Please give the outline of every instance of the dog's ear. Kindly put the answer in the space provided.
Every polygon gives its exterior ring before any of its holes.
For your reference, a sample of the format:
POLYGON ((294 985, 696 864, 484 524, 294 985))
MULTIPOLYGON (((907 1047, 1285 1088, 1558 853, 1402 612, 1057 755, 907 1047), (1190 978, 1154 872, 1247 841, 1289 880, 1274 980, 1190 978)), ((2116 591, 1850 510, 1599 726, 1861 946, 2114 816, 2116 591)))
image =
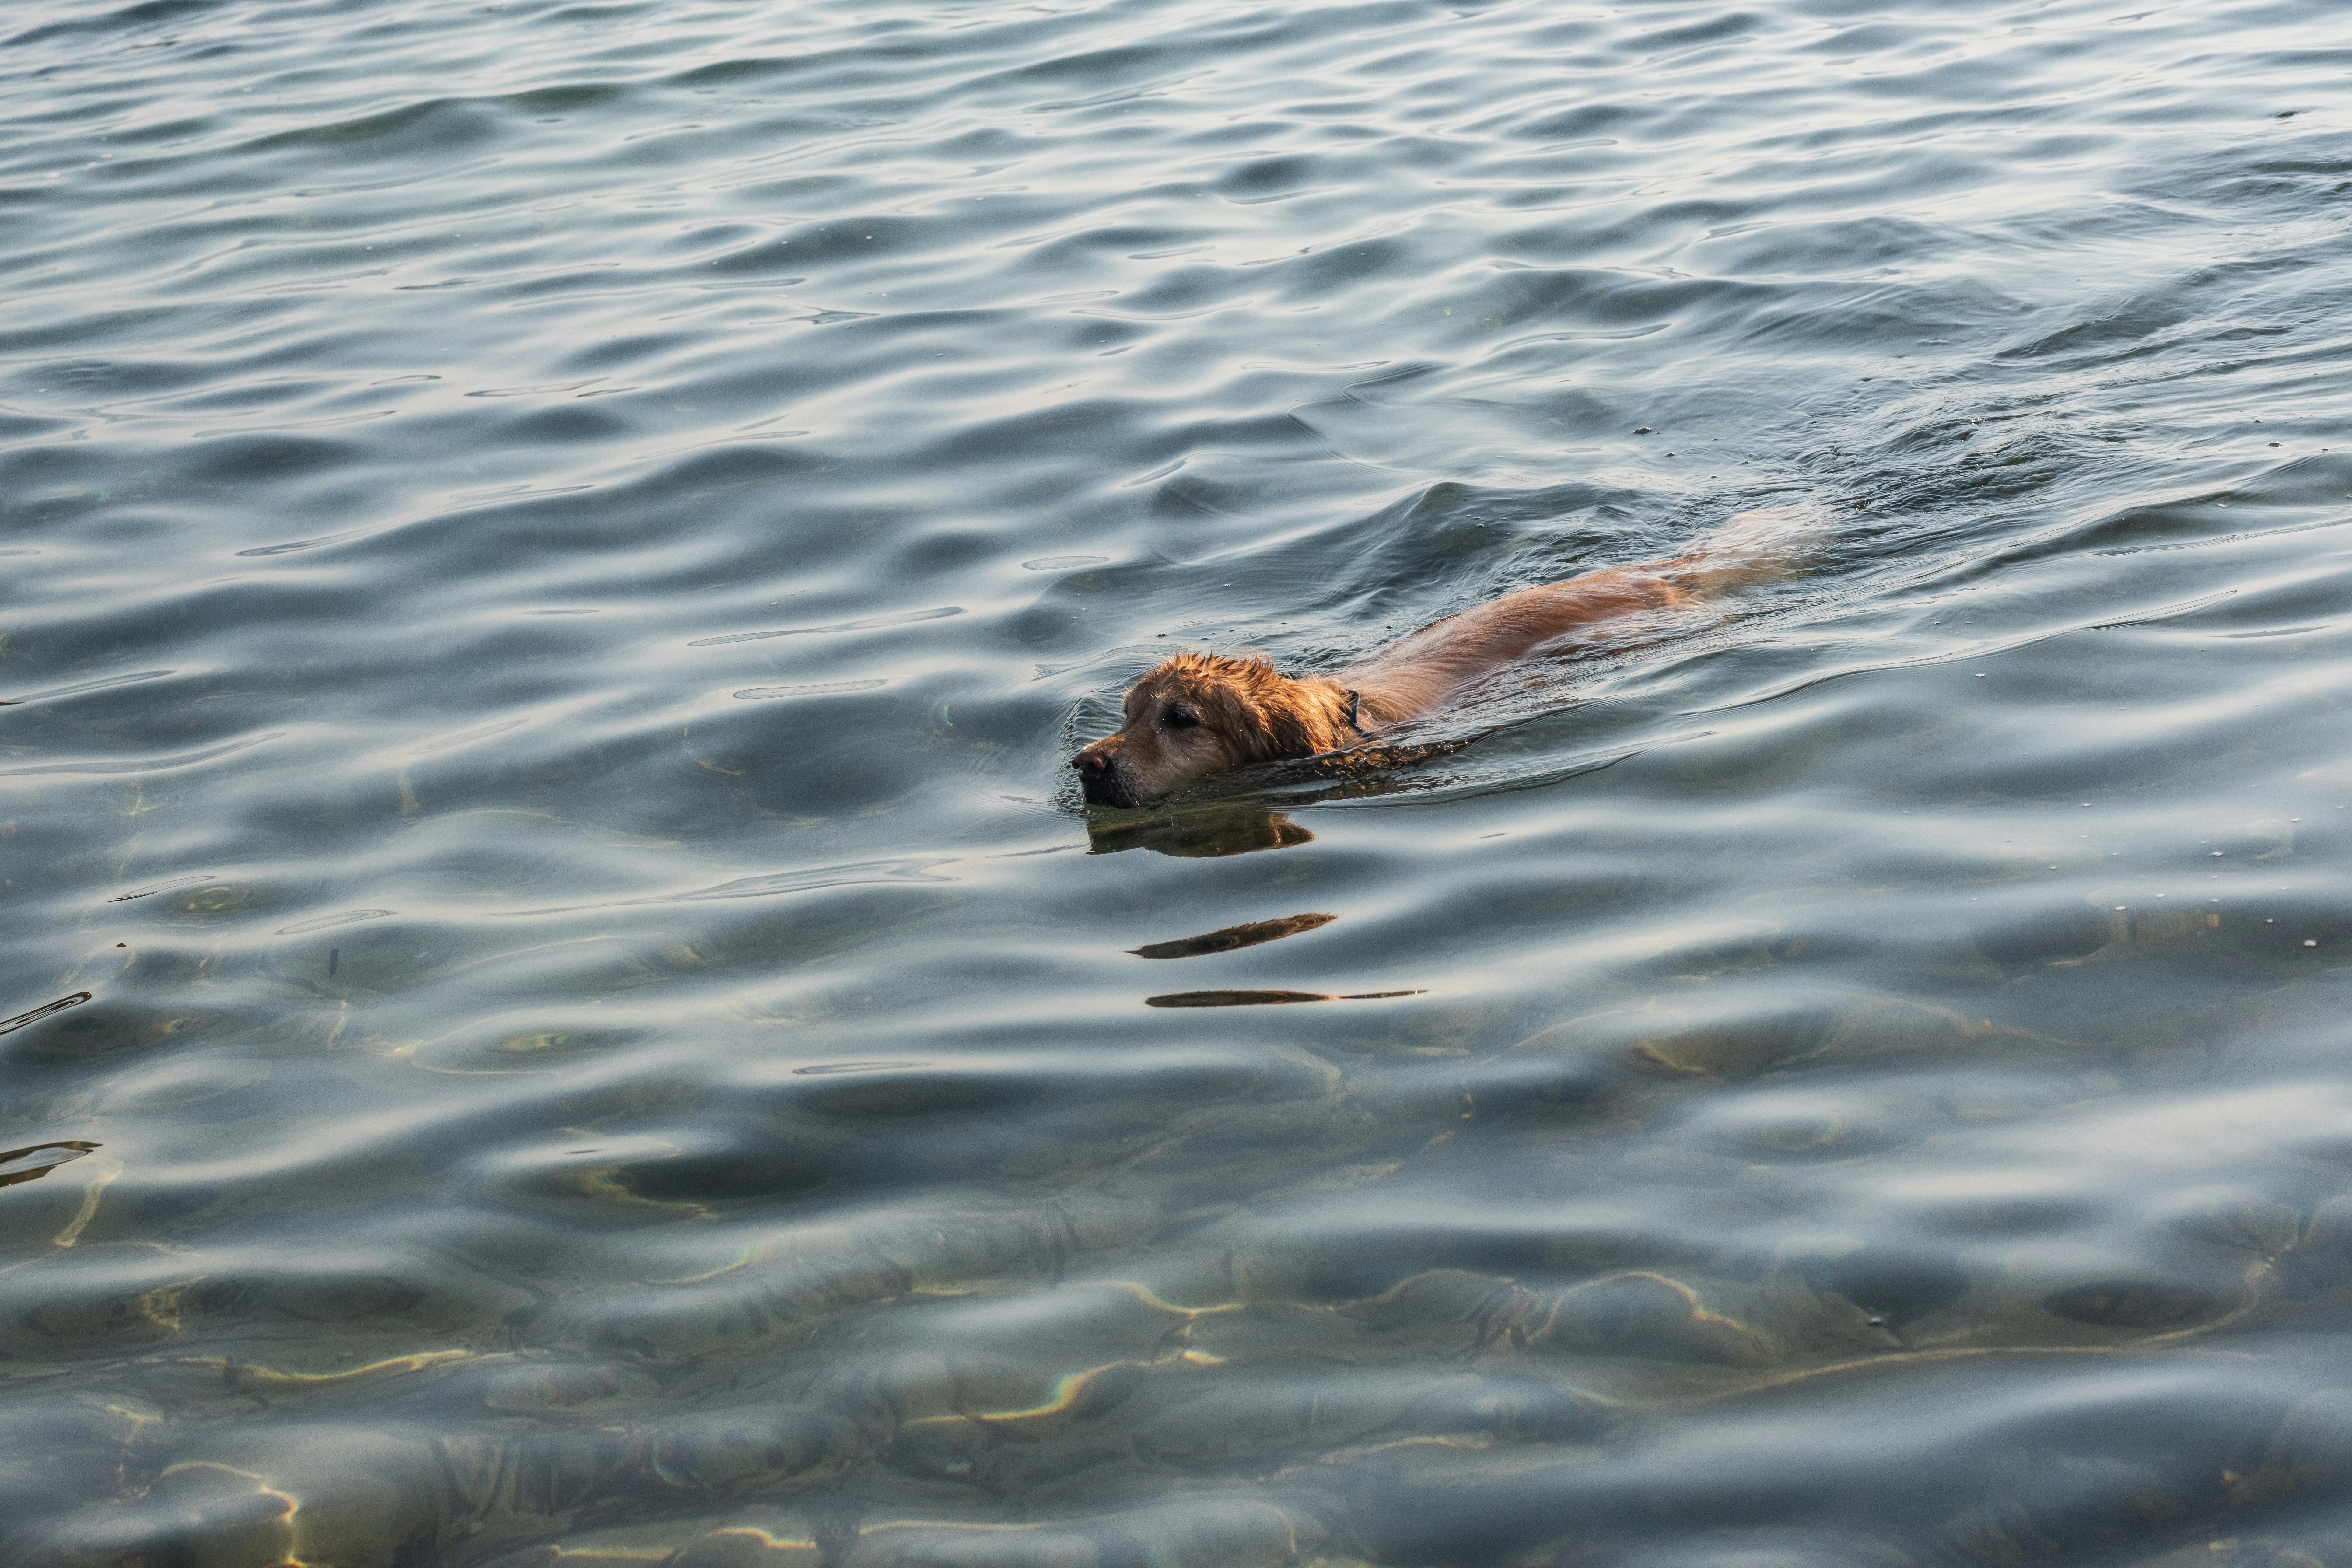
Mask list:
POLYGON ((1246 766, 1272 757, 1273 734, 1256 691, 1228 671, 1216 671, 1192 682, 1191 695, 1205 728, 1225 744, 1229 766, 1246 766))
POLYGON ((1276 684, 1259 697, 1266 743, 1265 755, 1259 760, 1285 760, 1307 757, 1331 749, 1330 725, 1316 699, 1319 694, 1302 683, 1276 677, 1276 684))
POLYGON ((1284 678, 1264 661, 1252 661, 1228 689, 1219 683, 1231 699, 1231 711, 1223 731, 1235 749, 1237 764, 1302 758, 1333 749, 1338 741, 1329 696, 1321 689, 1328 683, 1299 681, 1284 678))

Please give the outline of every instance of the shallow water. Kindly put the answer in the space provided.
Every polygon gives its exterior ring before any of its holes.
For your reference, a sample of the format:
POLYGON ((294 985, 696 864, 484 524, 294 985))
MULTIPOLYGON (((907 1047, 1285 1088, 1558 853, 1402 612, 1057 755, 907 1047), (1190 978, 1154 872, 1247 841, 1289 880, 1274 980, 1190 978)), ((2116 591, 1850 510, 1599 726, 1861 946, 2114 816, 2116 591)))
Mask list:
POLYGON ((0 28, 0 1560, 32 1564, 1397 1564, 2352 1563, 2352 394, 2346 31, 2327 4, 1311 2, 499 4, 16 0, 0 28), (1511 585, 1671 552, 1768 501, 1817 520, 1806 571, 1702 616, 1550 663, 1471 710, 1365 756, 1205 786, 1155 812, 1082 814, 1064 762, 1168 648, 1257 647, 1292 669, 1328 668, 1511 585))

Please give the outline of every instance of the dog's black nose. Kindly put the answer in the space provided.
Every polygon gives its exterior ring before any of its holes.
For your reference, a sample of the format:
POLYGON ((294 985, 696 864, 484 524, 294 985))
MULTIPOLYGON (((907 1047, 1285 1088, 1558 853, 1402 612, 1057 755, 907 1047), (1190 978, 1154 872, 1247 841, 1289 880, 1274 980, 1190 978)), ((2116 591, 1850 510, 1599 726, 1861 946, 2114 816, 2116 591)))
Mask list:
POLYGON ((1071 766, 1079 773, 1082 795, 1089 805, 1128 805, 1132 804, 1116 760, 1117 737, 1087 746, 1072 758, 1071 766))

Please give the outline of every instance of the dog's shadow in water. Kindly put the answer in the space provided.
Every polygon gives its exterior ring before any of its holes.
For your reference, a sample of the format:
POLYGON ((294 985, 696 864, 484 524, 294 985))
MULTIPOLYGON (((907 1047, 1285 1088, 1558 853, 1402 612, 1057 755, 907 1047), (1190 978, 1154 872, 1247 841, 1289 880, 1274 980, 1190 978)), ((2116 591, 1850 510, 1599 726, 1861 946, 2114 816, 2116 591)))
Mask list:
POLYGON ((1178 858, 1215 858, 1296 847, 1312 841, 1315 835, 1262 799, 1265 791, 1279 788, 1284 805, 1309 805, 1324 800, 1400 793, 1412 786, 1394 773, 1405 765, 1458 751, 1471 742, 1467 738, 1431 743, 1361 747, 1251 769, 1179 794, 1169 802, 1145 808, 1088 807, 1086 814, 1090 854, 1109 854, 1139 847, 1178 858))
POLYGON ((1090 854, 1109 854, 1139 847, 1179 858, 1214 858, 1292 847, 1312 841, 1313 835, 1281 813, 1250 803, 1223 803, 1165 810, 1090 809, 1087 820, 1090 854))

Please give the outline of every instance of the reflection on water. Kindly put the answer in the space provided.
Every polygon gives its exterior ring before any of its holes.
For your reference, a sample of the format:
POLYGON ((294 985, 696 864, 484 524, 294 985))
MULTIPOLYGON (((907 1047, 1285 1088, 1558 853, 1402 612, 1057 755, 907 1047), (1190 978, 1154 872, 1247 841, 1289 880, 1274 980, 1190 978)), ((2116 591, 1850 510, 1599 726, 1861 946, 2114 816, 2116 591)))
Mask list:
POLYGON ((1417 990, 1407 990, 1338 994, 1283 990, 1216 990, 1186 992, 1146 997, 1146 1005, 1159 1007, 1195 1007, 1238 1006, 1326 1001, 1377 1000, 1423 994, 1417 990))
POLYGON ((2352 570, 2341 17, 2313 0, 2122 8, 2069 0, 1224 6, 1192 0, 1026 10, 942 0, 101 5, 17 0, 0 23, 0 1563, 367 1567, 1725 1568, 2352 1567, 2352 1079, 2347 1062, 2352 570), (1286 671, 1328 670, 1510 587, 1674 552, 1767 504, 1831 521, 1810 567, 1709 619, 1517 670, 1426 731, 1208 784, 1155 811, 1081 813, 1063 762, 1170 649, 1263 650, 1286 671))
POLYGON ((56 1000, 0 1021, 0 1034, 5 1034, 31 1026, 63 1011, 90 1001, 91 993, 80 992, 56 1000))
POLYGON ((100 1147, 97 1143, 76 1141, 67 1141, 0 1152, 0 1187, 37 1179, 57 1167, 100 1147))
POLYGON ((1311 841, 1314 835, 1281 813, 1244 804, 1164 811, 1138 812, 1098 807, 1088 808, 1087 825, 1091 854, 1109 854, 1139 847, 1179 858, 1215 858, 1290 847, 1311 841))
POLYGON ((1233 951, 1319 929, 1338 918, 1329 913, 1302 913, 1271 921, 1252 922, 1180 940, 1146 944, 1129 951, 1146 959, 1167 959, 1199 956, 1233 951))

